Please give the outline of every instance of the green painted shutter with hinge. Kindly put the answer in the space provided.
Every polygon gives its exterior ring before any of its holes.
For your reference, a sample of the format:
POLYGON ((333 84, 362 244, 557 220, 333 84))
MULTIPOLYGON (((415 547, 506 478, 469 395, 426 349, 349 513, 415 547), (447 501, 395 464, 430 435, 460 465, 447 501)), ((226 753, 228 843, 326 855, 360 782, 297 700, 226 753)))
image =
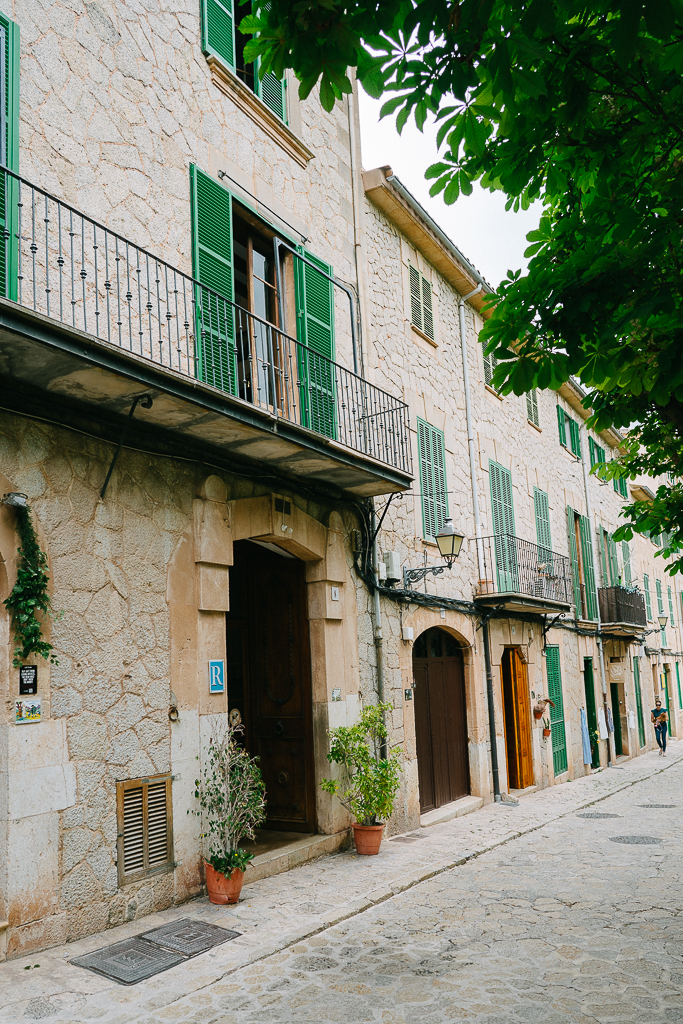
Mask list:
POLYGON ((608 560, 608 552, 607 548, 608 540, 608 534, 604 527, 600 527, 600 550, 601 560, 602 582, 603 587, 609 587, 608 560))
POLYGON ((190 165, 192 233, 193 275, 206 288, 196 287, 196 374, 199 379, 233 395, 237 393, 234 310, 230 302, 233 298, 232 221, 231 194, 194 165, 190 165))
POLYGON ((233 5, 232 0, 201 0, 202 28, 202 49, 205 54, 218 56, 234 73, 235 70, 235 33, 233 5))
MULTIPOLYGON (((17 174, 19 168, 19 83, 20 39, 19 25, 0 14, 0 41, 3 51, 1 68, 4 103, 0 115, 0 163, 17 174)), ((18 296, 18 251, 17 242, 18 220, 18 182, 3 171, 0 175, 0 295, 15 301, 18 296)))
POLYGON ((643 584, 645 599, 647 620, 652 622, 652 606, 649 579, 649 575, 643 575, 643 584))
POLYGON ((633 661, 634 685, 636 700, 638 719, 639 746, 642 748, 645 744, 645 734, 642 703, 642 696, 640 680, 640 666, 639 657, 634 656, 633 661))
POLYGON ((622 553, 624 572, 624 585, 630 588, 632 581, 631 556, 628 541, 622 541, 622 553))
POLYGON ((679 664, 677 660, 676 665, 676 670, 677 686, 679 702, 679 707, 683 710, 683 697, 681 689, 681 682, 679 668, 679 664))
POLYGON ((575 512, 571 507, 567 506, 566 512, 567 520, 568 544, 571 564, 574 593, 575 613, 577 618, 582 617, 581 585, 577 546, 576 542, 575 523, 575 512))
POLYGON ((432 540, 441 530, 448 515, 447 487, 445 465, 445 449, 443 432, 418 418, 418 449, 423 518, 423 536, 432 540))
POLYGON ((515 532, 512 484, 512 478, 509 470, 490 460, 489 465, 492 517, 498 586, 500 592, 516 592, 518 588, 518 571, 515 532))
POLYGON ((586 598, 586 612, 588 620, 593 621, 597 620, 597 596, 595 584, 595 575, 590 530, 590 522, 588 518, 580 515, 580 534, 586 598))
POLYGON ((556 776, 566 771, 568 766, 561 675, 559 646, 548 646, 546 650, 547 692, 554 706, 548 704, 552 741, 554 772, 556 776))
POLYGON ((298 251, 306 260, 294 258, 297 337, 302 346, 298 346, 298 368, 300 383, 301 416, 303 425, 329 438, 336 438, 338 412, 335 401, 336 383, 335 367, 332 361, 334 357, 334 299, 333 284, 325 274, 333 276, 332 267, 312 255, 299 246, 298 251))
POLYGON ((422 329, 422 305, 421 274, 411 265, 409 265, 410 296, 411 304, 411 322, 414 327, 421 331, 422 329))
MULTIPOLYGON (((286 80, 277 78, 272 72, 267 72, 261 79, 260 72, 260 57, 254 61, 254 92, 271 111, 286 124, 287 122, 286 80)), ((270 9, 270 2, 261 3, 260 16, 263 17, 270 9)))
MULTIPOLYGON (((551 533, 549 515, 549 506, 547 493, 535 487, 534 492, 534 502, 537 542, 539 549, 539 560, 547 565, 552 559, 551 533)), ((552 566, 548 566, 548 571, 552 571, 552 566)))
POLYGON ((619 585, 620 579, 616 542, 614 540, 612 535, 608 533, 607 540, 611 586, 615 586, 619 585))
POLYGON ((570 444, 572 452, 579 458, 581 458, 581 452, 580 431, 579 424, 574 420, 570 418, 566 418, 569 426, 570 444))
POLYGON ((557 408, 557 414, 559 438, 560 444, 566 447, 567 446, 566 425, 566 420, 567 418, 562 408, 558 403, 557 408))
POLYGON ((673 604, 672 591, 670 586, 667 586, 668 596, 668 601, 670 616, 670 624, 672 628, 675 626, 674 615, 674 608, 673 604))

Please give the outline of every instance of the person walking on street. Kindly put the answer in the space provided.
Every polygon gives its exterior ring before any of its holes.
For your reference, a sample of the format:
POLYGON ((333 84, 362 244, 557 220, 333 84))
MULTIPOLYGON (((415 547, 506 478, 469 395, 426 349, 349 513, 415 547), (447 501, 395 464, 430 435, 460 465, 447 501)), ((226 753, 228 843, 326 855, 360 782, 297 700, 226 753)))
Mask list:
POLYGON ((662 707, 661 699, 655 698, 655 707, 651 712, 651 721, 654 723, 656 739, 660 750, 660 756, 666 755, 666 745, 668 716, 666 708, 662 707))

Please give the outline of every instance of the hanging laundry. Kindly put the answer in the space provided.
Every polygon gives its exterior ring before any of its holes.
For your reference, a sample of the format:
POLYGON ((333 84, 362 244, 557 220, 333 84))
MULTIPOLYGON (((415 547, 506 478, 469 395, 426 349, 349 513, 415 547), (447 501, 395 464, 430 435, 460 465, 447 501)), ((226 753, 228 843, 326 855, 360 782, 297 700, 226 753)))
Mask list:
POLYGON ((583 760, 584 764, 589 765, 592 763, 592 758, 586 711, 582 706, 580 711, 581 719, 582 744, 583 748, 583 760))
POLYGON ((598 716, 598 723, 599 733, 600 739, 608 739, 608 731, 605 716, 604 709, 600 707, 597 714, 598 716))
POLYGON ((636 730, 636 721, 635 714, 631 708, 627 713, 628 728, 631 730, 636 730))
POLYGON ((614 723, 611 709, 608 705, 607 710, 607 721, 609 732, 614 733, 614 723))

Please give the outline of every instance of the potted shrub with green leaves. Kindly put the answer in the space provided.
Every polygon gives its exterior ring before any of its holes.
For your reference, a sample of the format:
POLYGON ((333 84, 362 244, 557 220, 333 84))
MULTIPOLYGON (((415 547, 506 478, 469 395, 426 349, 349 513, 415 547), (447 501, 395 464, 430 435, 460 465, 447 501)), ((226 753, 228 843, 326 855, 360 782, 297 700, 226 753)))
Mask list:
POLYGON ((217 904, 232 904, 238 901, 242 886, 245 870, 255 855, 239 846, 241 839, 255 839, 255 830, 265 819, 265 788, 257 760, 238 744, 237 738, 244 726, 226 723, 217 727, 205 751, 202 779, 195 782, 195 795, 201 808, 196 813, 201 816, 206 830, 201 834, 208 842, 209 852, 205 859, 208 896, 211 902, 217 904))
POLYGON ((550 737, 552 732, 551 727, 550 718, 543 718, 543 736, 546 738, 550 737))
POLYGON ((358 722, 352 726, 342 726, 329 730, 331 745, 327 756, 330 763, 338 763, 342 768, 344 777, 340 780, 324 779, 321 784, 326 792, 337 796, 354 817, 352 825, 357 854, 373 855, 379 852, 386 819, 391 815, 396 794, 399 788, 401 767, 396 750, 388 752, 386 758, 380 757, 380 749, 387 736, 383 714, 394 710, 391 704, 381 703, 364 707, 358 722))

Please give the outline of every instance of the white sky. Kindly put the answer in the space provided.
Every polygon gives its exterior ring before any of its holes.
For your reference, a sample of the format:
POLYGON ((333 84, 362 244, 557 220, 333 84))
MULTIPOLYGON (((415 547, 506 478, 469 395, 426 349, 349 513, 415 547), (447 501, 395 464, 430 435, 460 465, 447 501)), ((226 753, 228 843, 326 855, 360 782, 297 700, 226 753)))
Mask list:
POLYGON ((522 254, 527 246, 526 234, 537 226, 541 210, 539 203, 517 214, 505 211, 506 198, 502 192, 491 193, 475 185, 471 197, 462 196, 451 206, 446 206, 441 195, 431 198, 428 190, 433 182, 424 180, 425 170, 437 160, 436 133, 433 125, 427 124, 422 135, 410 120, 399 137, 395 127, 395 114, 380 121, 379 114, 383 101, 373 100, 359 87, 359 102, 363 166, 367 170, 388 164, 399 179, 413 194, 456 245, 492 286, 496 287, 509 270, 527 267, 522 254))

